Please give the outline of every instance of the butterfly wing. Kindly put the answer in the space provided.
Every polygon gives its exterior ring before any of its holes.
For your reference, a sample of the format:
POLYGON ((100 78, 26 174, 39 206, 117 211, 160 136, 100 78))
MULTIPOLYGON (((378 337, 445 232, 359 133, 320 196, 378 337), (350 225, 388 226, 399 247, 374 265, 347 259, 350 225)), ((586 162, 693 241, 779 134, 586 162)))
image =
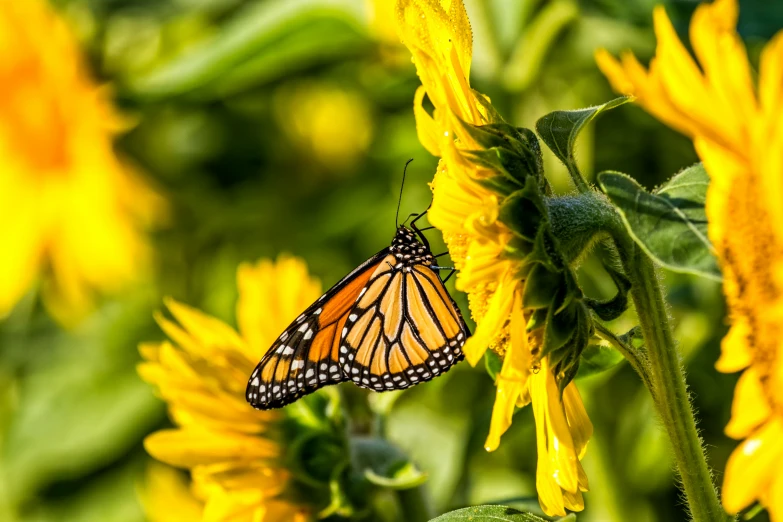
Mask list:
POLYGON ((457 307, 434 270, 422 264, 405 267, 394 264, 394 256, 389 256, 392 260, 384 259, 369 279, 367 287, 349 313, 346 327, 343 331, 339 360, 346 376, 360 386, 379 391, 405 388, 430 379, 445 371, 464 357, 461 348, 470 333, 457 307))
POLYGON ((250 377, 246 391, 246 400, 256 409, 270 409, 282 407, 324 386, 347 380, 338 363, 339 340, 348 318, 351 309, 369 280, 387 254, 388 249, 384 249, 351 272, 309 307, 283 332, 262 358, 250 377))

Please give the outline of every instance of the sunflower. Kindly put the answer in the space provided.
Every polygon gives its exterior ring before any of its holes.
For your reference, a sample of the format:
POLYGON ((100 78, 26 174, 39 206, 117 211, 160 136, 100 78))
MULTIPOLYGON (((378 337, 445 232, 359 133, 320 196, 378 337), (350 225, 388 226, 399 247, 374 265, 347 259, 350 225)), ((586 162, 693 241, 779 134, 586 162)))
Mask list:
POLYGON ((548 515, 565 515, 565 509, 583 510, 582 491, 587 491, 587 480, 580 462, 593 429, 572 381, 561 395, 547 357, 540 357, 541 337, 539 332, 527 333, 527 326, 532 316, 523 306, 525 275, 529 269, 525 261, 508 254, 514 249, 515 234, 499 219, 504 195, 492 189, 490 181, 498 174, 488 163, 476 160, 484 148, 471 129, 504 123, 487 98, 470 87, 469 77, 472 54, 472 33, 464 4, 458 0, 399 0, 397 4, 398 32, 411 53, 422 84, 414 95, 414 109, 419 139, 429 152, 441 158, 432 184, 433 202, 429 215, 430 222, 442 232, 454 264, 459 271, 456 287, 467 294, 472 315, 477 324, 475 334, 465 343, 464 352, 469 362, 476 366, 488 348, 503 356, 503 366, 496 380, 497 391, 486 448, 491 451, 498 447, 501 436, 510 426, 515 408, 532 402, 536 416, 538 451, 537 487, 542 508, 548 515), (424 108, 425 95, 434 108, 432 115, 424 108))
MULTIPOLYGON (((195 502, 203 503, 203 520, 300 521, 308 518, 308 508, 293 500, 290 471, 285 467, 284 411, 257 411, 245 402, 244 394, 248 375, 277 334, 303 309, 320 295, 320 284, 309 277, 305 264, 297 258, 281 257, 276 263, 264 259, 255 265, 245 264, 238 269, 239 300, 237 311, 239 332, 219 320, 172 300, 166 303, 176 322, 158 315, 157 320, 171 340, 141 345, 140 349, 145 361, 139 367, 140 376, 155 386, 168 408, 176 428, 159 431, 147 437, 145 447, 150 455, 164 463, 190 471, 195 502)), ((144 505, 159 506, 153 499, 144 505)), ((161 516, 154 520, 177 520, 161 516)), ((170 477, 163 482, 172 484, 170 477)))
POLYGON ((723 506, 733 514, 758 500, 766 507, 774 521, 783 521, 783 477, 776 468, 783 455, 783 280, 783 211, 779 199, 783 191, 783 63, 783 32, 778 33, 762 51, 756 84, 745 47, 736 30, 738 7, 737 0, 720 0, 698 6, 690 23, 690 35, 695 61, 680 40, 661 6, 654 11, 657 51, 647 70, 628 52, 618 61, 602 50, 597 55, 597 63, 617 91, 634 95, 641 106, 668 125, 690 137, 711 179, 706 202, 709 236, 716 249, 724 276, 724 290, 730 310, 731 329, 722 343, 722 354, 716 365, 721 372, 744 371, 737 385, 727 435, 744 440, 729 459, 723 483, 723 506))
POLYGON ((3 254, 0 258, 0 318, 6 315, 22 297, 39 281, 43 300, 51 314, 65 324, 71 324, 89 311, 96 293, 116 292, 138 278, 148 268, 151 251, 142 229, 160 220, 163 202, 113 150, 112 140, 123 124, 106 98, 106 92, 89 77, 75 39, 63 20, 43 0, 26 0, 21 2, 7 1, 0 4, 0 40, 5 51, 0 70, 0 155, 4 159, 0 168, 0 219, 4 223, 2 235, 3 254))

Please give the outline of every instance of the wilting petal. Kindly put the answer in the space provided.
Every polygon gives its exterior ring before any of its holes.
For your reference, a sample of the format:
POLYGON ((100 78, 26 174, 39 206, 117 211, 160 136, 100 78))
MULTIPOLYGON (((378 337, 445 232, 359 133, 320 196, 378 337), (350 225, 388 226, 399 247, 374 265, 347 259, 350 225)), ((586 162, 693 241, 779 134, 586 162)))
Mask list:
POLYGON ((512 307, 510 328, 511 334, 511 341, 505 354, 502 368, 496 382, 497 389, 489 432, 485 445, 486 451, 494 451, 499 445, 501 437, 511 425, 513 413, 521 395, 526 388, 532 365, 532 356, 528 345, 526 327, 522 311, 521 300, 517 291, 512 307))
POLYGON ((565 389, 563 393, 563 403, 570 432, 572 436, 576 453, 580 461, 584 456, 589 440, 592 436, 593 430, 593 426, 588 416, 578 390, 573 380, 565 389))

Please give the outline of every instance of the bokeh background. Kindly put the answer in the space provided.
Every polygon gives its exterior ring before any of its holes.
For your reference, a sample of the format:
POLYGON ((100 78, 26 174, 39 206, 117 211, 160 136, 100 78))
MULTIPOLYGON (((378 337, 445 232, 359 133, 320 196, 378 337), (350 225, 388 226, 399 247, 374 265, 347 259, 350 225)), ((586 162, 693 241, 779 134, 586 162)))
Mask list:
MULTIPOLYGON (((412 94, 419 83, 408 54, 394 33, 392 0, 290 0, 59 0, 51 2, 73 29, 95 80, 109 85, 116 104, 133 125, 116 140, 117 152, 132 162, 168 203, 168 220, 151 234, 155 260, 150 276, 119 293, 100 299, 93 312, 66 327, 47 314, 34 287, 0 323, 0 521, 143 521, 145 517, 136 493, 149 460, 142 447, 143 436, 168 424, 164 406, 136 374, 138 342, 164 338, 152 317, 169 295, 235 325, 236 269, 239 262, 291 253, 303 258, 327 287, 391 240, 403 165, 411 157, 401 215, 426 209, 436 161, 418 143, 412 111, 412 94)), ((466 0, 474 34, 473 82, 511 123, 528 127, 550 110, 585 107, 615 97, 592 61, 595 48, 631 49, 643 60, 653 53, 652 0, 466 0)), ((405 392, 396 402, 388 422, 389 436, 430 475, 428 488, 438 511, 495 501, 518 506, 535 506, 535 432, 531 408, 520 410, 497 452, 483 451, 495 388, 484 370, 463 363, 444 377, 405 392)), ((685 519, 667 440, 654 416, 652 403, 632 369, 623 364, 578 383, 596 431, 584 462, 591 486, 580 521, 673 521, 685 519)), ((707 280, 667 273, 665 280, 688 379, 711 463, 720 474, 735 443, 723 435, 736 376, 718 374, 713 368, 726 327, 720 286, 707 280)), ((652 188, 697 159, 690 142, 630 105, 607 113, 579 139, 580 164, 590 176, 605 169, 624 171, 652 188)), ((783 25, 783 6, 777 2, 742 0, 739 29, 754 60, 762 44, 783 25)), ((614 288, 590 257, 579 272, 589 295, 608 298, 614 288)), ((664 3, 679 32, 685 33, 695 1, 664 3)), ((547 154, 547 174, 558 191, 570 191, 565 170, 547 154)), ((632 311, 612 325, 620 333, 635 324, 632 311)), ((466 302, 448 283, 465 312, 466 302)))

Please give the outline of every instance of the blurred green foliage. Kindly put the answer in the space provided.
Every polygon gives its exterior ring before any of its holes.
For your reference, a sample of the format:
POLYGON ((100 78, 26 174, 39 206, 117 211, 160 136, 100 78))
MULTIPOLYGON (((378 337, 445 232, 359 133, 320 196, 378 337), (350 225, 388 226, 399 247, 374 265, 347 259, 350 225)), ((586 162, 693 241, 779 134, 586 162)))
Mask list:
MULTIPOLYGON (((413 156, 400 214, 425 210, 436 162, 417 142, 411 99, 418 82, 407 53, 389 33, 390 19, 373 19, 371 2, 343 0, 56 0, 56 4, 76 27, 96 76, 112 85, 120 105, 138 124, 118 142, 119 150, 142 168, 173 205, 171 222, 154 237, 158 262, 156 280, 111 302, 73 331, 60 331, 30 296, 0 327, 0 520, 143 521, 135 491, 147 458, 140 444, 145 434, 167 424, 163 405, 135 374, 138 342, 163 338, 151 317, 167 294, 234 324, 235 272, 239 262, 291 252, 304 258, 327 287, 390 240, 403 164, 413 156)), ((629 47, 641 58, 652 54, 651 0, 474 0, 466 2, 474 30, 473 82, 511 123, 528 127, 551 110, 577 108, 604 102, 614 97, 592 60, 594 48, 604 46, 614 53, 629 47)), ((484 503, 502 503, 536 511, 534 422, 529 408, 519 411, 498 452, 483 451, 495 389, 485 370, 462 364, 444 377, 400 394, 371 399, 373 406, 390 412, 383 431, 430 476, 426 486, 438 512, 484 503)), ((630 367, 621 363, 606 372, 581 379, 579 385, 596 431, 584 462, 591 485, 580 521, 685 520, 666 439, 656 422, 651 401, 630 367)), ((721 471, 735 443, 724 436, 735 376, 718 374, 713 368, 726 329, 719 283, 669 272, 666 283, 693 398, 712 465, 721 471)), ((650 189, 697 159, 688 140, 672 132, 635 107, 627 106, 608 112, 579 138, 577 160, 588 174, 610 169, 629 173, 650 189)), ((752 53, 783 24, 783 8, 758 0, 741 2, 741 27, 752 53)), ((579 271, 580 284, 595 299, 611 298, 615 288, 596 259, 587 258, 579 271)), ((547 152, 546 172, 558 192, 571 191, 565 168, 547 152)), ((696 2, 676 1, 666 7, 682 31, 696 2)), ((615 332, 624 332, 636 324, 631 311, 615 321, 615 332)), ((468 311, 464 297, 451 288, 463 310, 468 311)), ((366 394, 346 384, 349 396, 366 394)))

